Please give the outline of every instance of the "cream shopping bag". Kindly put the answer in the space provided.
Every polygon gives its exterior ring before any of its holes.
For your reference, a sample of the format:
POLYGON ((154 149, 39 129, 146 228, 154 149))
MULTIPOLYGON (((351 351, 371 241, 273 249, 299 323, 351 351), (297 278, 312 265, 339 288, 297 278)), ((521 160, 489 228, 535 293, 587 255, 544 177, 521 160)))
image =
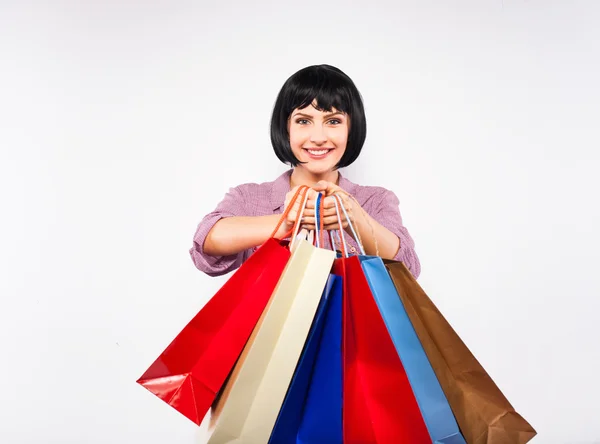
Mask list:
POLYGON ((301 239, 292 247, 292 255, 262 316, 253 332, 228 381, 213 413, 212 431, 208 444, 240 443, 253 444, 267 444, 303 348, 335 258, 335 252, 315 247, 308 240, 301 239))

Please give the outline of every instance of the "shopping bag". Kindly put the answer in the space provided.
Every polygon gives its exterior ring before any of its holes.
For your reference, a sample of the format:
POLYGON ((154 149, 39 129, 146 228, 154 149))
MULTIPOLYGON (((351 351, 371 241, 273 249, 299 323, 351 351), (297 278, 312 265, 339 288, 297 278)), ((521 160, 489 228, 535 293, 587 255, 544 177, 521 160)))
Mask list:
POLYGON ((449 402, 462 432, 468 444, 525 444, 536 435, 536 431, 530 425, 512 406, 487 373, 426 294, 402 262, 384 261, 408 315, 449 402))
POLYGON ((401 300, 381 258, 376 256, 359 256, 362 267, 380 312, 400 358, 420 409, 432 442, 436 444, 466 444, 449 404, 424 350, 411 323, 401 300))
MULTIPOLYGON (((372 294, 358 256, 348 257, 347 248, 344 238, 343 229, 338 231, 341 251, 334 263, 333 273, 342 277, 343 290, 342 339, 343 375, 343 442, 355 444, 386 444, 409 443, 414 444, 431 443, 424 421, 402 364, 372 294)), ((357 241, 362 255, 364 255, 364 249, 339 196, 335 195, 334 202, 338 219, 338 225, 342 226, 341 211, 343 211, 349 228, 357 241)))
POLYGON ((227 443, 264 443, 268 442, 304 346, 322 294, 327 282, 335 255, 333 251, 318 248, 302 238, 292 248, 292 254, 262 318, 257 325, 239 360, 219 402, 221 406, 215 409, 217 417, 208 442, 212 444, 227 443))
POLYGON ((330 276, 301 357, 270 438, 270 444, 325 443, 331 444, 342 443, 342 383, 341 338, 342 289, 340 276, 330 276))
MULTIPOLYGON (((271 236, 228 280, 222 287, 189 322, 137 381, 141 385, 194 422, 200 424, 233 367, 272 294, 290 257, 290 252, 286 242, 274 238, 278 225, 271 236)), ((298 189, 294 199, 306 195, 306 187, 298 189)), ((287 217, 288 209, 281 217, 279 224, 287 217)))
POLYGON ((309 444, 323 443, 334 444, 339 444, 343 443, 342 428, 343 371, 342 364, 342 279, 336 276, 337 280, 330 294, 330 300, 321 343, 314 368, 298 437, 298 443, 309 444))
POLYGON ((334 262, 333 273, 342 277, 344 305, 343 321, 343 443, 369 443, 386 444, 409 443, 414 444, 431 443, 428 433, 402 364, 380 314, 362 269, 358 255, 347 258, 339 258, 334 262))

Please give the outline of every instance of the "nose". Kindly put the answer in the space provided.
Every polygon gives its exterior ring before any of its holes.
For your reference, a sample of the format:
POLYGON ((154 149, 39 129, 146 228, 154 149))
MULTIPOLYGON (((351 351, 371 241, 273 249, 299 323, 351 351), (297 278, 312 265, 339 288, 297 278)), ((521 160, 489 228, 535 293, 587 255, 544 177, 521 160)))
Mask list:
POLYGON ((324 129, 322 125, 315 124, 311 133, 311 138, 310 136, 311 143, 313 143, 316 145, 321 145, 327 142, 327 137, 324 129))

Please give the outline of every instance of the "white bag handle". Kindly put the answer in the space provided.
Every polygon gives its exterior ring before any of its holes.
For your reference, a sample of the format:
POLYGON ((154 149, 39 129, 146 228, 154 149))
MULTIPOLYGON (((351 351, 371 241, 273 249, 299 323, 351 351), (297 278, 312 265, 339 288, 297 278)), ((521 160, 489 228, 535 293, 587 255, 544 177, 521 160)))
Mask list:
MULTIPOLYGON (((338 202, 345 216, 349 226, 353 234, 354 238, 359 248, 361 256, 366 254, 360 238, 357 234, 354 227, 352 222, 344 206, 341 197, 337 194, 333 194, 334 197, 338 202)), ((338 214, 338 221, 340 218, 338 214)), ((337 205, 336 210, 337 212, 337 205)), ((341 223, 340 226, 341 228, 341 223)))

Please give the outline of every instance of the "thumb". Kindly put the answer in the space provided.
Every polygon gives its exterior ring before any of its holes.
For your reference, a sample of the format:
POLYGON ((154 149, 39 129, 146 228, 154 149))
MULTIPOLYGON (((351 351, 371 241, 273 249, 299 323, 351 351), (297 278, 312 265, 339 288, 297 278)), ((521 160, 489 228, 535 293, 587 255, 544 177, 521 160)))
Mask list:
POLYGON ((316 191, 324 191, 327 189, 328 185, 326 181, 323 180, 318 182, 313 186, 313 189, 316 191))

